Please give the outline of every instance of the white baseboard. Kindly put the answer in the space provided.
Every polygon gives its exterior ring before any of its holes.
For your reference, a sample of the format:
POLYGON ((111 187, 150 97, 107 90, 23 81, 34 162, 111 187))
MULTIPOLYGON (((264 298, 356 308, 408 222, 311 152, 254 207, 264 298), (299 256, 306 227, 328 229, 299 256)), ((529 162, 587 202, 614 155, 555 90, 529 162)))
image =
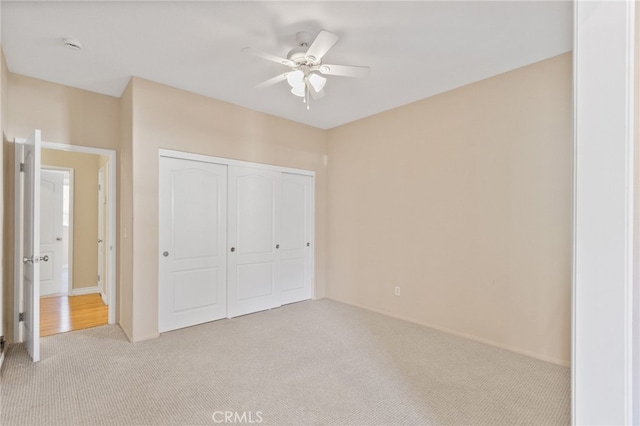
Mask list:
POLYGON ((47 298, 56 297, 67 296, 67 293, 65 292, 57 292, 59 293, 54 293, 43 295, 41 294, 40 298, 47 298))
POLYGON ((71 290, 70 295, 71 296, 83 295, 90 294, 99 293, 99 291, 98 286, 93 286, 91 287, 86 287, 74 289, 71 290))

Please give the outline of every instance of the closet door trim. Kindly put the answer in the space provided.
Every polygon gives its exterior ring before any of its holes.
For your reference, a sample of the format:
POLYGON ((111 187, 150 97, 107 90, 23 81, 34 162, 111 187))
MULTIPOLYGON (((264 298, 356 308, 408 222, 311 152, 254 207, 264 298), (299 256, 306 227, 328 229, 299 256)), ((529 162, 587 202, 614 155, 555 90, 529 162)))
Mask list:
POLYGON ((173 158, 198 161, 212 163, 221 164, 229 166, 252 167, 263 169, 315 177, 315 171, 278 166, 262 163, 251 162, 231 159, 220 157, 216 157, 174 150, 163 149, 159 149, 159 157, 169 157, 173 158))

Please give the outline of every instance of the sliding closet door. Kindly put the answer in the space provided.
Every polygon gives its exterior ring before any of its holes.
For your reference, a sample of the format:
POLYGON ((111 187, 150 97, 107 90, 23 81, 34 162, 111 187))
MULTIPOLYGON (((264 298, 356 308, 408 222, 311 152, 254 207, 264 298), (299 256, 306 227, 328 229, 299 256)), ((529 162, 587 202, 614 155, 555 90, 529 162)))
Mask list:
POLYGON ((159 331, 163 332, 206 322, 226 317, 226 278, 227 166, 218 164, 164 157, 160 157, 159 250, 160 277, 159 290, 159 331))
POLYGON ((280 306, 278 294, 279 290, 277 285, 278 269, 278 224, 276 220, 276 210, 279 205, 280 179, 280 172, 250 167, 229 166, 229 181, 228 248, 228 316, 232 317, 280 306))
POLYGON ((280 272, 279 277, 280 297, 281 305, 311 298, 311 285, 313 273, 313 246, 312 242, 313 234, 313 177, 283 172, 281 177, 282 181, 281 207, 279 211, 280 232, 280 272))

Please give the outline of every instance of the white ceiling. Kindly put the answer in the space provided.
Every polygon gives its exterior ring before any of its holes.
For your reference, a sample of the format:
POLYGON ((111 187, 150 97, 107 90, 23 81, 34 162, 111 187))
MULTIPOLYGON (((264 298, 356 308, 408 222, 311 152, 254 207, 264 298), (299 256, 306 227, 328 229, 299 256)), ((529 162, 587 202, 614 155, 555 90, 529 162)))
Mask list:
POLYGON ((133 75, 323 129, 330 128, 569 51, 572 46, 572 3, 568 1, 525 1, 343 2, 221 2, 111 1, 39 2, 2 0, 1 4, 2 44, 10 72, 119 97, 133 75), (323 59, 325 63, 371 66, 371 74, 363 79, 330 76, 325 89, 328 96, 312 103, 308 112, 299 98, 292 95, 285 82, 265 89, 254 89, 255 85, 288 69, 284 66, 242 53, 242 47, 251 46, 283 57, 296 45, 295 32, 306 31, 315 35, 321 28, 336 33, 341 38, 323 59), (83 51, 73 51, 62 46, 65 37, 78 38, 84 45, 83 51))

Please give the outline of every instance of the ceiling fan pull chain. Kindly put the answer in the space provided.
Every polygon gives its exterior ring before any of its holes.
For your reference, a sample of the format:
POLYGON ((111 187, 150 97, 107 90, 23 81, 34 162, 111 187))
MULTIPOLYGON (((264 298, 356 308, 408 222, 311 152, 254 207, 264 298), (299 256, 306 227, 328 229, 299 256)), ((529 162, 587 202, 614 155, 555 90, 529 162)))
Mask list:
POLYGON ((305 85, 305 95, 306 109, 309 110, 310 108, 310 107, 309 89, 307 85, 305 85))

